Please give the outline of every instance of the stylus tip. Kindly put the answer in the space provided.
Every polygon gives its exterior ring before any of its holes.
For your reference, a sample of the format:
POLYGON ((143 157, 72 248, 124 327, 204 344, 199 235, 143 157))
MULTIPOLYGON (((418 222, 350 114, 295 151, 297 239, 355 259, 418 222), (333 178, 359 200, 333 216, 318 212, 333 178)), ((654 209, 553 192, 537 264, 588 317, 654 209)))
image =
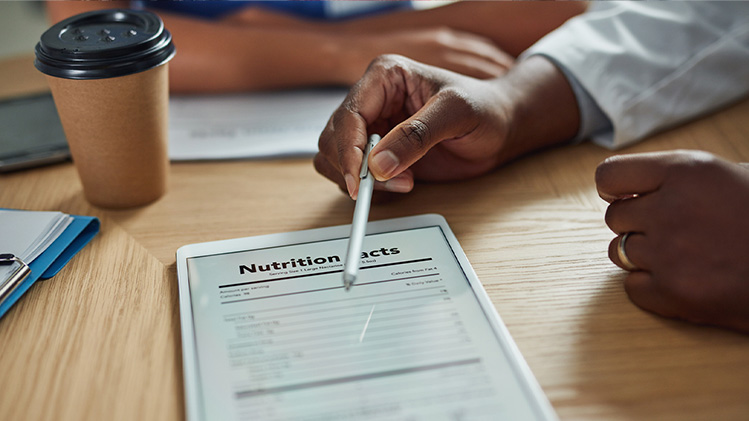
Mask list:
POLYGON ((346 291, 349 291, 353 283, 356 279, 356 276, 353 275, 349 273, 344 273, 343 277, 343 281, 344 285, 346 291))

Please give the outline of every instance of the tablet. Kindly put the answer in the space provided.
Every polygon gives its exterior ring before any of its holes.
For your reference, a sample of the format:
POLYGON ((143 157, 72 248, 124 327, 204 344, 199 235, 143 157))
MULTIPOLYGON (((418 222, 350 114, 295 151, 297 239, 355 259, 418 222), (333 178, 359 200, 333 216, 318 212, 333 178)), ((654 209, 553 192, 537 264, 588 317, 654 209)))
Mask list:
POLYGON ((348 292, 343 286, 342 275, 350 225, 189 245, 178 249, 177 256, 187 420, 365 420, 555 420, 555 414, 490 301, 446 221, 438 214, 369 222, 357 281, 348 292))
POLYGON ((70 154, 62 126, 51 94, 36 95, 14 98, 0 101, 0 168, 0 172, 6 172, 49 164, 64 161, 70 159, 70 154))

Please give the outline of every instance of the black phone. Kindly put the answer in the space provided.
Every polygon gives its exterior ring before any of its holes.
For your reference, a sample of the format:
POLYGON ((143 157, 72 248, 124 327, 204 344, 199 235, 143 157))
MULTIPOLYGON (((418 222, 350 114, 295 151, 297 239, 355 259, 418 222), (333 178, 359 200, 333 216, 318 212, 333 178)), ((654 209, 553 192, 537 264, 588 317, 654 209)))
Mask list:
POLYGON ((30 96, 12 98, 0 101, 0 172, 5 172, 34 167, 64 161, 70 159, 70 153, 61 123, 51 94, 39 94, 30 96))

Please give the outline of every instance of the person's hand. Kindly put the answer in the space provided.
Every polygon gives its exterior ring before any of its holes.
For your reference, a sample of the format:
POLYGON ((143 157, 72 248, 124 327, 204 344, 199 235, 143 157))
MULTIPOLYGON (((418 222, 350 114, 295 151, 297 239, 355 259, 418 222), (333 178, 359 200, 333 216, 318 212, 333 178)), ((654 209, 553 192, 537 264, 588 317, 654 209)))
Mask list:
POLYGON ((514 65, 514 58, 499 48, 488 38, 444 27, 439 28, 417 28, 377 33, 357 33, 343 34, 341 41, 344 49, 346 49, 351 84, 357 81, 373 58, 386 54, 398 54, 420 62, 476 78, 485 79, 502 76, 514 65))
POLYGON ((401 56, 387 55, 375 60, 361 80, 355 84, 342 104, 333 114, 319 139, 319 151, 314 160, 317 171, 336 183, 354 199, 358 191, 359 175, 368 134, 377 133, 384 137, 369 155, 368 165, 377 182, 374 188, 398 192, 408 192, 413 188, 414 180, 441 181, 459 180, 484 174, 500 164, 530 151, 571 138, 577 131, 579 117, 574 95, 561 72, 549 61, 541 57, 531 57, 514 68, 504 77, 487 81, 476 79, 413 61, 401 56))
POLYGON ((300 18, 288 13, 273 10, 260 6, 250 5, 224 16, 221 20, 222 23, 255 27, 271 27, 295 30, 310 30, 317 31, 324 30, 326 23, 300 18))
POLYGON ((254 27, 277 28, 298 31, 306 31, 327 35, 328 45, 320 47, 338 51, 337 70, 342 83, 352 85, 359 79, 371 61, 378 56, 386 54, 399 54, 421 62, 478 78, 489 78, 503 75, 514 63, 514 58, 500 49, 488 38, 444 27, 418 28, 381 31, 358 30, 356 25, 342 25, 336 22, 320 22, 302 19, 287 14, 258 7, 246 7, 224 18, 223 22, 254 27))
POLYGON ((632 301, 642 308, 667 317, 679 318, 698 323, 716 325, 749 332, 749 168, 728 162, 705 152, 679 151, 673 152, 614 156, 600 164, 595 174, 600 197, 611 203, 606 214, 606 223, 618 236, 610 243, 609 256, 614 263, 630 271, 625 280, 625 288, 632 301), (623 263, 617 248, 624 233, 630 233, 624 245, 624 254, 633 266, 623 263))
POLYGON ((358 190, 358 177, 368 133, 379 133, 384 137, 370 155, 369 168, 377 181, 375 189, 407 193, 412 189, 415 178, 440 181, 467 178, 487 172, 499 163, 499 152, 507 135, 507 115, 500 100, 504 94, 489 83, 419 63, 400 56, 383 56, 374 61, 363 79, 354 86, 347 97, 330 119, 319 140, 320 151, 314 161, 316 169, 355 197, 358 190))

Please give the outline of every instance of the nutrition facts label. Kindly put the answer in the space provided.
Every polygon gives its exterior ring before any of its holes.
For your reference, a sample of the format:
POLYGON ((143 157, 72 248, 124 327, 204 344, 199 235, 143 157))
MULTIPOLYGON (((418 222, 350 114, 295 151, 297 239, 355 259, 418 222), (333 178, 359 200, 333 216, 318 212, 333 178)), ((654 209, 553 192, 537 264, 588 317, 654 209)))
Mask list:
POLYGON ((348 292, 343 288, 342 274, 347 238, 199 257, 187 260, 202 399, 202 415, 207 419, 264 420, 464 420, 537 419, 526 391, 439 226, 366 236, 358 281, 348 292))

